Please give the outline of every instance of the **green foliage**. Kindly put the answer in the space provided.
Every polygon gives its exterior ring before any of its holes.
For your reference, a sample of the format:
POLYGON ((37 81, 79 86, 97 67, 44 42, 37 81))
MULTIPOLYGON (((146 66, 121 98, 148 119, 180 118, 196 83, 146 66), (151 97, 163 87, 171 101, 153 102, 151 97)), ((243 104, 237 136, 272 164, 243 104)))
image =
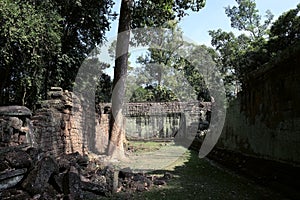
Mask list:
POLYGON ((154 36, 152 37, 148 37, 149 35, 148 30, 141 31, 140 29, 136 33, 134 29, 139 28, 145 28, 149 27, 153 28, 158 27, 166 27, 170 21, 180 21, 184 16, 188 15, 187 11, 189 10, 197 12, 205 6, 205 0, 182 0, 178 1, 170 0, 132 0, 130 28, 133 30, 134 36, 134 41, 130 41, 134 44, 148 44, 153 39, 158 38, 154 36))
POLYGON ((130 102, 161 102, 178 101, 178 99, 174 93, 171 90, 164 86, 159 85, 151 86, 153 85, 149 85, 145 87, 139 86, 133 93, 130 99, 130 102))
MULTIPOLYGON (((102 1, 94 0, 89 0, 85 1, 75 0, 51 0, 39 1, 35 0, 21 1, 4 0, 0 2, 0 42, 1 46, 0 59, 0 76, 1 80, 0 87, 0 104, 21 104, 32 108, 36 102, 46 97, 46 92, 50 86, 60 86, 66 89, 72 89, 75 78, 78 72, 79 67, 90 51, 103 41, 105 32, 110 29, 110 22, 115 19, 116 15, 112 12, 113 0, 107 0, 102 1)), ((205 5, 203 0, 194 1, 187 0, 183 1, 134 1, 132 8, 132 16, 131 27, 143 27, 151 25, 158 26, 163 24, 170 19, 181 18, 186 15, 185 11, 189 9, 197 11, 205 5)), ((107 96, 102 99, 99 96, 99 101, 108 100, 107 96)), ((100 80, 108 78, 103 76, 100 80)), ((103 93, 107 94, 110 92, 106 91, 103 93)))
POLYGON ((110 65, 106 63, 100 61, 98 57, 100 50, 98 47, 93 50, 83 62, 78 72, 74 86, 73 92, 80 98, 84 99, 84 102, 90 105, 94 105, 96 102, 96 105, 101 102, 110 102, 111 96, 112 84, 111 77, 106 74, 102 71, 110 66, 110 65))
MULTIPOLYGON (((9 102, 32 106, 38 99, 42 97, 43 84, 49 77, 45 76, 51 66, 52 57, 57 57, 59 53, 61 45, 60 46, 61 28, 58 23, 61 19, 59 15, 51 9, 51 4, 47 9, 44 7, 37 8, 28 2, 4 0, 0 2, 0 15, 1 27, 0 32, 1 50, 0 54, 1 74, 1 104, 9 102)), ((58 73, 58 70, 53 68, 53 73, 58 73)))
MULTIPOLYGON (((179 20, 187 14, 187 10, 198 11, 205 5, 205 0, 191 0, 177 1, 169 0, 165 1, 159 0, 122 0, 121 5, 119 23, 119 33, 123 31, 128 31, 136 28, 159 27, 166 25, 169 25, 169 21, 175 19, 179 20)), ((129 47, 129 43, 134 44, 149 44, 153 38, 160 40, 159 34, 148 38, 147 29, 143 33, 140 28, 139 31, 135 33, 133 41, 129 41, 129 36, 118 37, 116 44, 117 50, 122 50, 126 51, 129 47)), ((128 64, 128 54, 116 58, 114 74, 114 78, 113 85, 115 85, 123 76, 127 74, 128 64)), ((119 85, 118 97, 113 105, 118 104, 122 104, 124 98, 125 82, 124 80, 121 85, 119 85)), ((161 80, 162 71, 157 74, 157 78, 161 80)), ((159 56, 162 52, 158 52, 159 56)), ((160 64, 164 64, 161 61, 160 64)), ((162 83, 158 83, 159 86, 162 83)), ((118 109, 115 110, 118 112, 118 109)))
POLYGON ((295 44, 300 41, 300 18, 299 14, 300 8, 300 3, 299 5, 298 3, 297 8, 289 10, 289 11, 282 14, 273 24, 270 31, 270 40, 268 44, 268 50, 273 57, 277 55, 277 53, 283 50, 289 46, 291 46, 295 44))
POLYGON ((96 98, 95 100, 96 104, 101 103, 109 102, 111 101, 112 89, 112 81, 110 76, 106 74, 103 73, 100 77, 99 81, 97 85, 96 94, 96 98))
POLYGON ((233 6, 233 7, 228 6, 225 10, 226 15, 230 18, 231 22, 231 27, 237 29, 241 31, 246 31, 250 33, 251 34, 251 38, 252 40, 259 39, 265 36, 268 30, 268 26, 269 26, 273 18, 273 14, 268 10, 267 12, 266 10, 266 19, 262 24, 261 17, 259 14, 259 12, 256 8, 256 4, 254 0, 236 0, 238 7, 237 6, 233 6))
POLYGON ((134 0, 132 8, 132 22, 131 24, 132 28, 151 27, 160 26, 167 22, 167 21, 176 19, 180 20, 182 18, 187 15, 186 10, 198 11, 205 6, 205 0, 175 0, 177 1, 171 0, 134 0))
MULTIPOLYGON (((209 83, 212 83, 213 66, 216 64, 211 57, 216 54, 213 49, 210 49, 204 46, 205 45, 200 46, 185 42, 182 38, 182 31, 173 24, 169 30, 158 30, 151 35, 157 34, 157 40, 153 40, 146 54, 143 56, 138 57, 137 61, 141 66, 137 68, 129 75, 135 77, 130 79, 136 80, 136 84, 140 86, 133 94, 133 100, 139 95, 139 100, 160 100, 156 97, 149 98, 149 92, 145 89, 151 87, 159 91, 165 88, 165 91, 157 92, 156 94, 162 94, 162 99, 167 100, 165 97, 168 91, 172 91, 178 100, 182 101, 195 100, 199 100, 210 101, 209 83), (146 88, 142 87, 146 85, 148 86, 146 88)), ((169 100, 173 100, 175 97, 169 96, 169 100)), ((213 84, 210 85, 211 89, 213 84)))
POLYGON ((257 69, 274 57, 278 56, 281 51, 299 42, 300 28, 300 20, 299 15, 300 3, 297 8, 289 11, 280 16, 272 25, 269 30, 273 16, 268 10, 267 12, 265 21, 261 22, 261 17, 258 13, 255 2, 252 0, 236 0, 238 7, 228 7, 224 10, 229 18, 230 18, 232 27, 244 32, 246 32, 236 37, 232 32, 225 32, 220 29, 216 31, 210 31, 209 33, 212 38, 211 42, 219 54, 217 61, 224 80, 227 94, 228 97, 233 97, 240 89, 246 80, 249 73, 257 69))
POLYGON ((104 40, 105 32, 109 30, 110 26, 110 20, 116 19, 112 11, 112 7, 115 3, 111 0, 105 0, 101 1, 97 0, 87 0, 83 1, 79 0, 51 0, 55 3, 57 11, 63 19, 60 23, 61 27, 63 28, 61 41, 62 49, 62 53, 65 57, 61 61, 61 67, 63 71, 68 73, 64 73, 60 85, 64 88, 71 89, 79 68, 82 62, 93 49, 104 40))
POLYGON ((262 18, 259 14, 259 12, 256 8, 256 4, 254 0, 236 0, 238 6, 229 7, 225 8, 225 12, 230 19, 232 27, 244 32, 240 35, 236 36, 231 32, 225 32, 220 29, 216 31, 209 31, 209 33, 212 38, 211 42, 219 54, 219 58, 217 58, 217 62, 221 73, 222 73, 226 91, 226 94, 229 99, 235 96, 241 89, 242 83, 249 72, 256 69, 268 60, 268 55, 265 48, 267 41, 269 31, 268 28, 272 20, 273 16, 270 11, 266 11, 266 19, 262 22, 262 18))
POLYGON ((215 70, 214 72, 214 67, 216 63, 213 59, 215 52, 213 49, 209 48, 204 45, 199 45, 185 44, 186 47, 190 50, 186 52, 185 60, 183 67, 180 71, 182 71, 188 82, 194 90, 197 95, 197 100, 204 101, 211 101, 211 91, 209 90, 214 90, 215 83, 217 76, 215 70))
POLYGON ((71 89, 77 73, 82 61, 93 48, 104 39, 104 34, 109 28, 110 20, 114 18, 111 8, 114 3, 110 0, 101 1, 93 0, 84 1, 72 0, 64 1, 52 0, 38 1, 34 0, 22 1, 1 0, 0 5, 0 76, 1 80, 0 87, 0 104, 21 104, 32 108, 38 100, 46 98, 47 89, 51 86, 61 86, 66 89, 71 89))

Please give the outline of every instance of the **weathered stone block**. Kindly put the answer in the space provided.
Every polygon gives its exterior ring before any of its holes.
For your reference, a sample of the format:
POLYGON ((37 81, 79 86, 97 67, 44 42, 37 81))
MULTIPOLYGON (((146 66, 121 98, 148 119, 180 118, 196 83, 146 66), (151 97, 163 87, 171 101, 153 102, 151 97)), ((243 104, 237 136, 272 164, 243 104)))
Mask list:
POLYGON ((30 155, 23 151, 19 150, 15 150, 7 152, 5 156, 5 160, 7 160, 12 168, 28 168, 32 166, 32 161, 30 155))
POLYGON ((13 189, 8 189, 0 193, 0 199, 3 200, 18 200, 25 199, 23 200, 31 199, 31 196, 26 192, 25 191, 12 188, 13 189))
POLYGON ((47 189, 49 186, 48 182, 51 175, 57 173, 58 173, 58 166, 56 162, 50 157, 45 157, 40 161, 39 161, 36 167, 29 173, 27 177, 22 184, 22 187, 27 191, 32 194, 36 194, 43 193, 43 191, 47 189))
POLYGON ((27 171, 27 169, 25 168, 21 169, 20 169, 5 171, 0 173, 0 191, 5 189, 13 187, 19 183, 22 179, 27 171))

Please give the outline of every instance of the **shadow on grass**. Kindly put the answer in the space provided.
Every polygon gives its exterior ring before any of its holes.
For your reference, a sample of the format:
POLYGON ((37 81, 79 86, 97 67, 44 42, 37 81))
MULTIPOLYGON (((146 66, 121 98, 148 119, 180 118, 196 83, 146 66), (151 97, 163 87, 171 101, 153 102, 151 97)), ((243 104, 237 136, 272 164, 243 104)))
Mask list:
POLYGON ((190 199, 192 200, 197 199, 231 199, 262 199, 285 199, 277 193, 256 185, 247 179, 226 171, 214 165, 207 159, 200 159, 195 151, 188 151, 175 162, 170 165, 163 170, 154 171, 148 174, 161 176, 165 173, 168 172, 174 175, 174 177, 167 181, 167 185, 159 187, 154 185, 148 192, 137 192, 132 194, 126 193, 118 193, 109 199, 150 199, 148 200, 157 199, 169 199, 173 200, 190 199))

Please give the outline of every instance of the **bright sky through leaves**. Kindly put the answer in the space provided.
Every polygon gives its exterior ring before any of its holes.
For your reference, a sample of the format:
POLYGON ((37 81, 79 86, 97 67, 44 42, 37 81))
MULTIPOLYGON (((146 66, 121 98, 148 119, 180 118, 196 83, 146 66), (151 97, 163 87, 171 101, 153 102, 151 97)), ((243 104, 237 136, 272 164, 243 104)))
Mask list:
MULTIPOLYGON (((220 28, 225 31, 233 31, 230 26, 230 19, 226 16, 224 7, 237 5, 236 0, 207 0, 205 7, 198 12, 199 13, 190 12, 189 16, 184 17, 180 23, 180 26, 183 30, 185 36, 200 44, 210 45, 210 41, 211 39, 207 32, 210 30, 216 30, 220 28)), ((299 2, 299 0, 288 0, 284 1, 280 0, 256 0, 257 8, 259 10, 261 15, 264 15, 266 10, 270 10, 274 15, 274 20, 276 20, 282 13, 295 8, 299 2)), ((110 31, 107 36, 108 38, 116 36, 117 32, 117 20, 115 20, 110 31)), ((119 12, 120 0, 116 0, 115 9, 117 13, 119 12)))
MULTIPOLYGON (((189 12, 189 16, 184 17, 179 24, 183 31, 183 34, 186 39, 190 39, 194 42, 200 44, 204 44, 211 47, 211 38, 208 33, 209 30, 214 30, 221 29, 224 31, 231 31, 235 33, 239 34, 237 30, 231 28, 230 23, 230 19, 226 16, 225 11, 225 7, 229 6, 231 7, 237 5, 236 0, 207 0, 205 7, 198 12, 189 12)), ((274 14, 273 22, 281 15, 286 12, 297 7, 299 0, 288 0, 284 1, 280 0, 255 0, 257 8, 262 16, 264 16, 266 11, 269 10, 274 14)), ((107 34, 107 39, 109 40, 117 36, 118 20, 115 20, 112 24, 111 30, 107 34)), ((135 59, 143 52, 131 52, 130 62, 135 64, 135 59)), ((117 0, 114 9, 118 14, 119 12, 120 0, 117 0)), ((114 62, 107 55, 103 56, 106 61, 113 65, 114 62)), ((113 77, 113 72, 112 68, 110 68, 104 71, 113 77)))

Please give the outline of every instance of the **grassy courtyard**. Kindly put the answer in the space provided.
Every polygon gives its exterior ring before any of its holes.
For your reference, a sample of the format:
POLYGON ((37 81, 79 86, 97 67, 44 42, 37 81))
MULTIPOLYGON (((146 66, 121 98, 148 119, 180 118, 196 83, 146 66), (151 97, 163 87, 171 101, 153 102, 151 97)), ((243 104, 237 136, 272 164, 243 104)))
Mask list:
MULTIPOLYGON (((148 200, 175 199, 218 199, 222 200, 227 199, 229 200, 234 199, 251 199, 255 200, 260 199, 288 199, 281 196, 280 194, 263 187, 257 185, 253 182, 243 177, 241 177, 230 171, 218 166, 207 159, 199 159, 197 153, 193 151, 187 150, 184 154, 171 164, 165 167, 164 169, 150 172, 150 174, 154 174, 158 176, 162 175, 166 172, 173 174, 173 178, 167 181, 167 185, 159 186, 152 186, 149 191, 132 193, 128 192, 123 192, 117 193, 108 199, 150 199, 148 200)), ((161 147, 166 148, 164 143, 159 143, 147 142, 145 143, 139 142, 129 144, 137 148, 142 146, 142 149, 135 151, 135 154, 140 154, 151 151, 155 151, 161 147)))

